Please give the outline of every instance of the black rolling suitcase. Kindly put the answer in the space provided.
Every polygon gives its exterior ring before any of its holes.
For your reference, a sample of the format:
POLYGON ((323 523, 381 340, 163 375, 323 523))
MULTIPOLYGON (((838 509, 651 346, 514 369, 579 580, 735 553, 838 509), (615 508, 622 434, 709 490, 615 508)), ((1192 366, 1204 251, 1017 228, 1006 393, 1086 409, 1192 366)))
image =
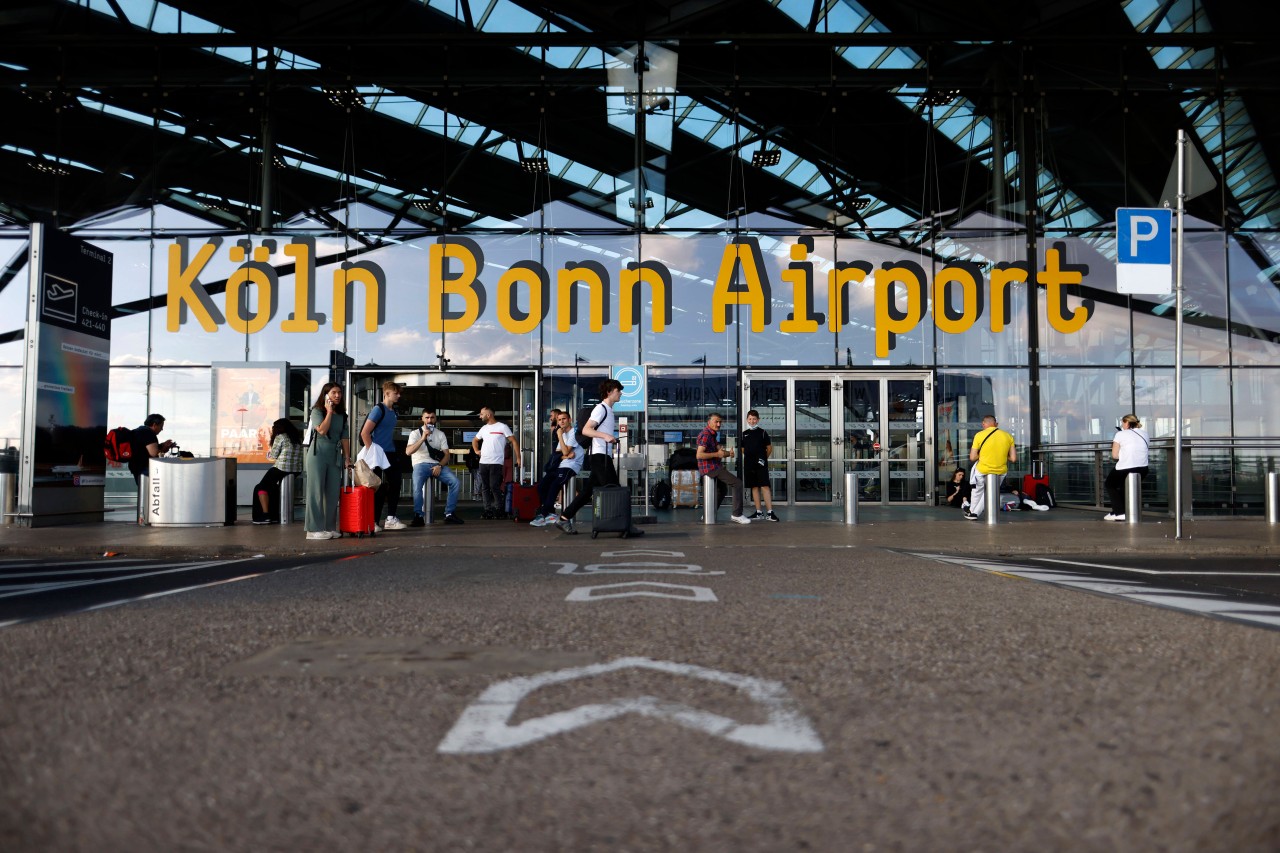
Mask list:
POLYGON ((592 493, 593 507, 592 529, 591 534, 593 539, 601 532, 613 532, 620 533, 622 538, 628 538, 631 528, 631 505, 629 489, 620 485, 597 486, 592 493))

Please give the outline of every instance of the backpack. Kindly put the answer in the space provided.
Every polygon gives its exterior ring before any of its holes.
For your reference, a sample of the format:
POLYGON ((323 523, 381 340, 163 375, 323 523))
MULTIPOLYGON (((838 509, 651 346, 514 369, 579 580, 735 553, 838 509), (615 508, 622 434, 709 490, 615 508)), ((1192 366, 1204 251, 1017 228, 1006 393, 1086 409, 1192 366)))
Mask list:
POLYGON ((695 470, 697 467, 697 462, 696 449, 689 447, 680 447, 672 451, 668 459, 668 468, 673 471, 678 470, 695 470))
POLYGON ((107 431, 104 441, 104 454, 109 463, 122 464, 131 460, 133 454, 132 439, 132 430, 123 426, 107 431))
POLYGON ((669 509, 672 504, 672 490, 670 482, 664 479, 658 481, 651 487, 650 496, 650 503, 654 508, 662 510, 669 509))
POLYGON ((578 446, 582 449, 585 454, 590 455, 593 440, 592 437, 584 435, 583 431, 596 407, 602 404, 589 404, 581 407, 576 420, 573 436, 578 446))
POLYGON ((1035 499, 1037 503, 1047 506, 1051 508, 1056 506, 1056 501, 1052 491, 1047 484, 1042 483, 1037 485, 1035 499))

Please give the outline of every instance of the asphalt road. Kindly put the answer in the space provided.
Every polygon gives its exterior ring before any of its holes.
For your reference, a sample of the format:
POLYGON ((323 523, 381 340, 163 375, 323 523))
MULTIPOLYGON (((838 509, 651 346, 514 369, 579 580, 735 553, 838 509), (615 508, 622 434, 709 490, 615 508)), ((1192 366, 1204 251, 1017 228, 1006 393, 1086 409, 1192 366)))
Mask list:
MULTIPOLYGON (((104 609, 13 625, 0 631, 0 848, 7 850, 1147 850, 1274 850, 1280 848, 1280 633, 1256 621, 1139 598, 1166 584, 1206 584, 1199 576, 1165 576, 1083 567, 1022 558, 990 561, 857 546, 705 546, 654 536, 634 541, 555 537, 538 547, 419 545, 283 570, 104 609)), ((1272 580, 1222 575, 1209 583, 1215 602, 1239 592, 1250 613, 1276 603, 1272 580)))

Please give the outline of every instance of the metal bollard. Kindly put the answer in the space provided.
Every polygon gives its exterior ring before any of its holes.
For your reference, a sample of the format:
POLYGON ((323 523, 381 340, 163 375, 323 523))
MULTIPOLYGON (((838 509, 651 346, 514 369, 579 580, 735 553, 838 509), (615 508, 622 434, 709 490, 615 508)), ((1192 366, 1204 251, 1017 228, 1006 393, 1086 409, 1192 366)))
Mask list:
POLYGON ((285 474, 279 485, 279 524, 286 525, 293 523, 294 509, 294 481, 296 474, 285 474))
POLYGON ((149 524, 148 502, 149 484, 149 478, 147 474, 142 474, 138 481, 137 514, 139 523, 145 525, 149 524))
POLYGON ((1267 474, 1265 498, 1266 516, 1267 523, 1272 524, 1280 523, 1280 472, 1270 470, 1267 474))
POLYGON ((8 525, 13 523, 13 516, 16 510, 17 475, 6 471, 0 474, 0 505, 3 509, 3 518, 0 524, 8 525))
POLYGON ((423 487, 423 517, 425 525, 430 525, 434 523, 434 499, 436 488, 437 479, 433 477, 427 477, 424 482, 423 487))
POLYGON ((703 489, 704 524, 708 525, 712 525, 716 524, 716 505, 717 501, 716 488, 717 480, 713 477, 708 475, 702 477, 703 489))
POLYGON ((985 497, 986 501, 985 510, 985 520, 987 525, 993 525, 997 524, 1000 508, 1000 493, 1001 475, 990 473, 985 475, 985 497))
POLYGON ((1142 505, 1141 484, 1142 478, 1139 473, 1134 472, 1125 476, 1125 520, 1129 525, 1141 523, 1142 505))
POLYGON ((858 475, 856 471, 851 471, 845 473, 844 520, 845 525, 856 525, 858 512, 858 475))

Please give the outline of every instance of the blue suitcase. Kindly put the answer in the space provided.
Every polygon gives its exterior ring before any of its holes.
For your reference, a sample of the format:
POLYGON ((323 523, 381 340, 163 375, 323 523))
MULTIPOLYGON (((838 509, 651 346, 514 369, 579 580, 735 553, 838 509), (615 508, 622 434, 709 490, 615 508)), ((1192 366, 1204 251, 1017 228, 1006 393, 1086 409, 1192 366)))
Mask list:
POLYGON ((629 488, 619 485, 605 485, 595 487, 592 496, 593 504, 592 539, 602 532, 613 532, 620 533, 622 538, 627 538, 630 534, 631 526, 631 505, 629 488))

